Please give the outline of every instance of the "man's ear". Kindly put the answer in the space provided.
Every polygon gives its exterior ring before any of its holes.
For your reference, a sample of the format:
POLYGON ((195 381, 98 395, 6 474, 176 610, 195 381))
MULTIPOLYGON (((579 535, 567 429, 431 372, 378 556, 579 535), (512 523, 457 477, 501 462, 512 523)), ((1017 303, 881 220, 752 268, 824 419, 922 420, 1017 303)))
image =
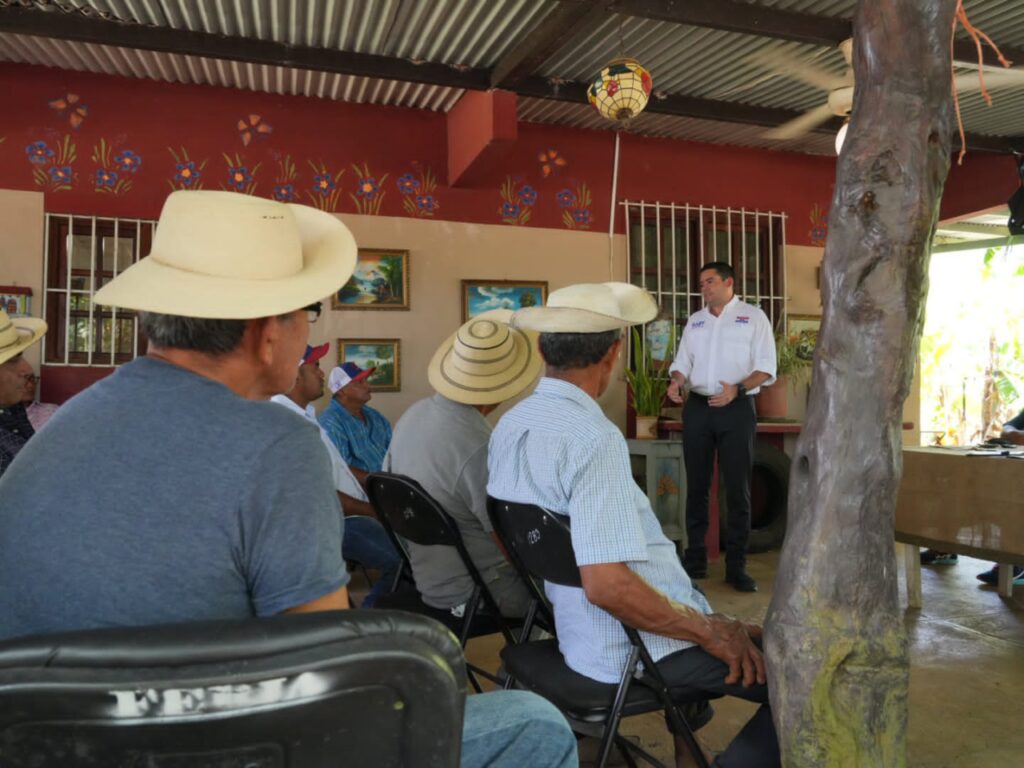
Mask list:
POLYGON ((622 347, 622 337, 620 336, 609 348, 605 354, 603 361, 610 369, 614 368, 622 347))
POLYGON ((262 366, 267 366, 273 363, 275 347, 281 336, 280 318, 272 317, 248 320, 241 345, 246 355, 262 366))

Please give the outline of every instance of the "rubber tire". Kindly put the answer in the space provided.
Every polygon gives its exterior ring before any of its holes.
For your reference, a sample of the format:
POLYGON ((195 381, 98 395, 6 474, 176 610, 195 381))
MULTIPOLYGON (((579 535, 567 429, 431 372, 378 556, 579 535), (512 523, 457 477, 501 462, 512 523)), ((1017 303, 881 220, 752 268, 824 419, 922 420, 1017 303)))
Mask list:
MULTIPOLYGON (((763 485, 765 497, 761 516, 757 518, 756 501, 752 493, 752 526, 748 549, 749 553, 760 553, 780 548, 786 535, 788 494, 791 460, 789 456, 772 444, 755 439, 752 486, 763 485)), ((719 491, 720 535, 723 548, 726 537, 728 509, 724 480, 720 480, 719 491)))

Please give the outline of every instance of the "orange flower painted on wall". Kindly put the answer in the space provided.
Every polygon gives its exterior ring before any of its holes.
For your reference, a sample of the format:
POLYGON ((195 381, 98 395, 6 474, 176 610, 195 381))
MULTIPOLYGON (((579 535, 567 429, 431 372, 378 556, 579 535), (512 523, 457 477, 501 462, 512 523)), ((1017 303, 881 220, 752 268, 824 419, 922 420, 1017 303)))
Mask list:
POLYGON ((32 166, 33 182, 39 187, 50 192, 70 191, 77 177, 73 168, 77 155, 76 147, 70 135, 66 135, 53 149, 44 140, 36 140, 25 147, 26 158, 32 166))
POLYGON ((435 212, 441 207, 435 193, 437 186, 437 179, 429 167, 418 174, 411 172, 405 173, 397 179, 396 184, 399 191, 403 196, 403 207, 408 214, 415 217, 433 217, 435 212))
POLYGON ((340 181, 344 173, 344 168, 333 174, 322 160, 317 163, 309 160, 309 165, 313 173, 313 180, 310 188, 306 190, 306 196, 314 207, 324 211, 333 212, 337 211, 337 204, 340 193, 340 181))
POLYGON ((811 228, 808 234, 811 243, 816 246, 824 247, 826 243, 828 231, 827 215, 823 211, 820 205, 815 204, 812 209, 810 214, 811 228))
POLYGON ((498 210, 500 216, 503 223, 514 225, 525 225, 530 220, 532 207, 537 203, 538 194, 534 187, 527 184, 518 185, 512 177, 508 176, 500 189, 502 203, 498 210))
POLYGON ((353 164, 353 168, 357 176, 357 185, 355 194, 350 194, 358 213, 368 215, 378 215, 385 195, 383 186, 389 174, 385 173, 378 178, 371 173, 366 162, 362 167, 353 164))
POLYGON ((242 157, 237 153, 233 156, 222 154, 227 166, 227 177, 226 182, 221 184, 222 189, 239 192, 250 195, 255 194, 257 183, 255 178, 261 164, 259 163, 252 167, 248 166, 242 157))
POLYGON ((130 191, 134 183, 133 176, 141 165, 142 158, 132 150, 126 149, 115 152, 112 144, 105 139, 101 139, 99 143, 93 148, 91 156, 92 161, 97 164, 94 176, 94 188, 96 192, 118 196, 125 194, 130 191))
POLYGON ((88 107, 80 102, 80 96, 77 94, 69 93, 64 96, 48 102, 49 107, 62 116, 67 116, 71 127, 77 130, 88 115, 88 107))
POLYGON ((580 183, 573 189, 567 188, 563 189, 556 194, 556 200, 559 207, 563 209, 562 222, 568 229, 581 230, 589 230, 591 222, 591 204, 592 198, 590 190, 585 183, 580 183))
POLYGON ((207 162, 204 158, 200 163, 191 159, 185 147, 181 147, 177 152, 169 146, 168 151, 173 157, 175 164, 174 174, 168 182, 172 190, 181 189, 203 189, 202 175, 207 162))
POLYGON ((543 178, 547 178, 553 175, 556 175, 558 170, 567 166, 567 160, 554 149, 550 149, 542 151, 538 154, 538 159, 541 164, 541 169, 543 178))
POLYGON ((244 147, 247 146, 255 139, 263 139, 273 132, 272 126, 263 120, 261 116, 257 114, 251 114, 246 117, 237 121, 237 128, 244 147))

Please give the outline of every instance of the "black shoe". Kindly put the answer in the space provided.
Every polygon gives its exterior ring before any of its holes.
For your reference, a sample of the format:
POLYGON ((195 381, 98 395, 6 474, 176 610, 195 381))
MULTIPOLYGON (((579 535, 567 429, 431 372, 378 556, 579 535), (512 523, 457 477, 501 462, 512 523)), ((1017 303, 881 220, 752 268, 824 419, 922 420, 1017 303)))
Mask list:
POLYGON ((726 582, 732 585, 738 592, 755 592, 759 589, 756 582, 745 570, 727 573, 726 582))
POLYGON ((684 559, 682 563, 687 575, 692 579, 702 579, 707 577, 708 569, 707 560, 686 560, 684 559))

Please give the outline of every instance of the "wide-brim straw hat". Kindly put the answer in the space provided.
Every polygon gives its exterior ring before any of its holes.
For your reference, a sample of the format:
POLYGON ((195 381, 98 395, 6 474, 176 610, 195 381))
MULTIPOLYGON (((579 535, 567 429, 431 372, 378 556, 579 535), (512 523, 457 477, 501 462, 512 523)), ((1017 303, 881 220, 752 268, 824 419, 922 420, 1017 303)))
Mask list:
POLYGON ((473 318, 461 326, 457 332, 443 342, 434 354, 428 369, 428 378, 431 385, 438 393, 451 400, 468 405, 495 405, 519 395, 539 377, 544 363, 538 352, 536 334, 513 328, 508 324, 513 312, 509 310, 491 310, 473 318))
POLYGON ((351 233, 335 216, 307 206, 282 203, 237 193, 212 191, 175 191, 166 200, 156 229, 150 254, 123 272, 97 292, 94 300, 102 305, 188 317, 212 319, 247 319, 283 314, 312 304, 343 287, 354 270, 358 248, 351 233))
POLYGON ((515 312, 511 322, 514 327, 548 333, 595 333, 619 329, 649 322, 657 316, 659 311, 657 304, 649 292, 637 286, 620 282, 607 282, 570 285, 552 292, 545 306, 524 308, 515 312))
POLYGON ((47 332, 47 323, 41 319, 29 317, 9 317, 5 310, 0 309, 0 365, 15 357, 41 338, 47 332))

